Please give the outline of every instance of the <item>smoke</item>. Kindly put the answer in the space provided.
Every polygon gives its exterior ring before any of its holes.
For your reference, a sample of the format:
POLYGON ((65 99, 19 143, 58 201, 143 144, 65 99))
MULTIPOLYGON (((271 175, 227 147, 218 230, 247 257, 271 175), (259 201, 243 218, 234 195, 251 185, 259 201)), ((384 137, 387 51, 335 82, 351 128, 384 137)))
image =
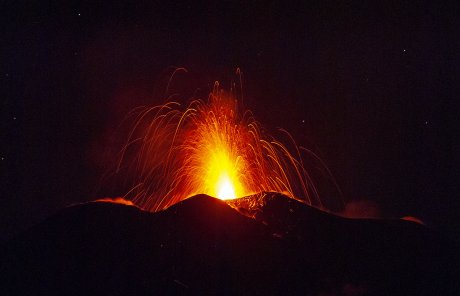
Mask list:
POLYGON ((381 212, 379 207, 377 203, 373 201, 367 200, 356 200, 347 203, 343 211, 338 214, 348 218, 382 218, 381 212))
MULTIPOLYGON (((354 218, 358 219, 360 218, 367 219, 365 218, 376 219, 385 218, 380 209, 380 208, 376 202, 368 200, 356 200, 350 202, 346 204, 344 210, 338 213, 341 216, 348 218, 354 218)), ((426 225, 422 220, 418 218, 413 216, 408 215, 400 218, 402 220, 408 221, 422 225, 426 225)))

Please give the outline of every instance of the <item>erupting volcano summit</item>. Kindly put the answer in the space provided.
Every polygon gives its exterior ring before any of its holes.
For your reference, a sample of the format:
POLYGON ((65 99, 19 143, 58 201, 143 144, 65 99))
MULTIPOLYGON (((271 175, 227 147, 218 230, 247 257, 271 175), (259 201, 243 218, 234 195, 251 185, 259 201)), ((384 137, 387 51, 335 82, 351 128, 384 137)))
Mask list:
POLYGON ((195 194, 206 194, 223 199, 232 199, 267 191, 282 192, 292 198, 298 198, 311 205, 320 205, 321 201, 310 177, 303 165, 300 150, 287 132, 283 131, 289 140, 291 148, 267 134, 253 117, 250 111, 245 110, 232 91, 228 93, 220 90, 217 81, 207 101, 193 100, 184 110, 178 102, 169 102, 159 106, 138 108, 132 111, 127 118, 133 120, 133 127, 122 150, 117 172, 125 169, 134 181, 130 190, 126 197, 142 208, 152 211, 162 210, 195 194))

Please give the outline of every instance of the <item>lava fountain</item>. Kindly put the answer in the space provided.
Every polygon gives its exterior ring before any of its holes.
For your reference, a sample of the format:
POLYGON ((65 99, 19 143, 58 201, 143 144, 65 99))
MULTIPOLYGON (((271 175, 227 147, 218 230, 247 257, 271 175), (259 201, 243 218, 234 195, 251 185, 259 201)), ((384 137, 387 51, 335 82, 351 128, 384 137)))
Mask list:
POLYGON ((281 192, 311 205, 317 205, 321 203, 309 175, 303 166, 298 147, 288 133, 284 131, 290 140, 291 150, 284 144, 265 133, 250 111, 240 112, 242 105, 233 94, 221 90, 217 81, 207 100, 193 100, 184 109, 179 102, 168 102, 160 106, 136 108, 127 116, 135 121, 121 153, 117 170, 128 169, 134 183, 125 197, 146 210, 159 211, 191 196, 202 193, 225 200, 238 198, 257 193, 271 191, 281 192))

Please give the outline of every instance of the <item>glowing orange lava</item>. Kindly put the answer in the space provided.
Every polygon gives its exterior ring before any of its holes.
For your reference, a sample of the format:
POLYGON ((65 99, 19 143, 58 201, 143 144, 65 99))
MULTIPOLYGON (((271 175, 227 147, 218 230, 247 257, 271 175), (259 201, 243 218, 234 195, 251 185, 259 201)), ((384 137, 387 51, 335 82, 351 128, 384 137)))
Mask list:
POLYGON ((178 102, 171 102, 158 106, 134 110, 131 115, 135 120, 134 126, 123 149, 118 168, 128 167, 133 177, 134 185, 126 197, 142 208, 154 211, 160 210, 191 196, 202 193, 222 199, 232 199, 267 191, 281 192, 291 197, 297 197, 311 204, 320 201, 306 171, 303 167, 297 147, 292 140, 292 145, 297 153, 294 157, 287 147, 266 134, 248 111, 239 114, 238 102, 232 94, 221 91, 216 83, 215 88, 210 95, 208 101, 194 100, 183 110, 178 102))

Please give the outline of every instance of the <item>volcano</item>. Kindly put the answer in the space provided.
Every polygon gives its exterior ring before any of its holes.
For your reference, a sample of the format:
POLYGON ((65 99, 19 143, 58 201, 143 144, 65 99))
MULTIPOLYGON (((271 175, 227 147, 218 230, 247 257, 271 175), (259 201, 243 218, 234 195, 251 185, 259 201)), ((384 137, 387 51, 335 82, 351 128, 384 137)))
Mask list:
POLYGON ((458 282, 459 258, 457 246, 437 232, 417 223, 401 220, 348 219, 327 213, 277 193, 264 193, 234 200, 223 201, 204 195, 196 195, 157 213, 146 212, 134 206, 107 202, 93 202, 71 206, 62 210, 4 245, 1 254, 1 294, 31 295, 92 295, 96 294, 117 295, 191 294, 300 295, 455 295, 460 289, 458 282))

